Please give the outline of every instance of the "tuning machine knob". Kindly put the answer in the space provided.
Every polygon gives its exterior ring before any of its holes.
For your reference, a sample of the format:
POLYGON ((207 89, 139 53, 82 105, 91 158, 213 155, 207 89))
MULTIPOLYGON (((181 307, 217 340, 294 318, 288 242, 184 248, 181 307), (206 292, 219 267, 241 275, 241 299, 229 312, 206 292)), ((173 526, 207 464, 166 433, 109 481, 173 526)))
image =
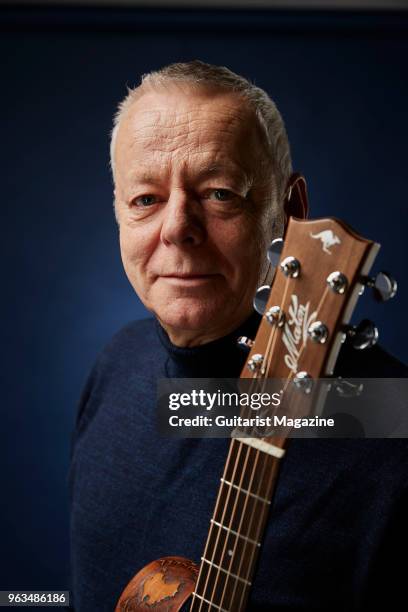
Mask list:
POLYGON ((298 371, 293 379, 294 386, 305 394, 310 394, 313 388, 313 380, 311 376, 305 371, 298 371))
POLYGON ((344 274, 339 271, 334 271, 327 277, 326 281, 331 290, 335 293, 340 294, 344 294, 348 286, 348 282, 347 278, 344 274))
POLYGON ((253 302, 254 309, 261 315, 263 315, 265 311, 267 302, 268 301, 271 288, 270 285, 263 285, 257 289, 253 302))
POLYGON ((248 367, 250 371, 255 372, 259 371, 261 369, 263 362, 263 355, 259 354, 254 354, 251 358, 247 363, 247 367, 248 367))
POLYGON ((248 351, 252 348, 254 344, 254 340, 251 339, 245 336, 240 336, 237 341, 238 346, 242 349, 248 351))
POLYGON ((371 347, 377 343, 379 335, 378 329, 373 322, 367 319, 363 319, 357 326, 346 326, 342 329, 346 333, 346 338, 349 339, 353 347, 358 350, 363 350, 371 347))
MULTIPOLYGON (((283 238, 277 238, 272 241, 267 250, 267 257, 271 265, 272 270, 274 274, 278 265, 283 246, 283 238)), ((257 289, 253 302, 254 308, 259 314, 264 315, 271 288, 270 285, 263 285, 257 289)))
POLYGON ((320 321, 315 321, 308 328, 307 332, 310 338, 316 343, 324 344, 328 337, 329 332, 327 326, 320 321))
POLYGON ((359 397, 362 393, 365 386, 361 383, 356 383, 346 380, 341 377, 338 377, 332 381, 330 385, 339 397, 346 398, 352 398, 359 397))
POLYGON ((283 238, 275 238, 271 243, 267 250, 267 257, 271 265, 274 270, 277 268, 283 247, 283 238))
POLYGON ((381 271, 374 277, 364 277, 362 280, 363 285, 372 289, 374 297, 378 301, 383 302, 387 301, 395 296, 397 292, 398 286, 396 281, 388 272, 381 271))
POLYGON ((301 266, 299 260, 292 256, 288 256, 281 262, 280 267, 283 273, 286 277, 295 278, 299 277, 301 266))
POLYGON ((285 314, 279 306, 275 305, 268 309, 265 314, 266 319, 270 324, 278 327, 282 327, 285 322, 285 314))

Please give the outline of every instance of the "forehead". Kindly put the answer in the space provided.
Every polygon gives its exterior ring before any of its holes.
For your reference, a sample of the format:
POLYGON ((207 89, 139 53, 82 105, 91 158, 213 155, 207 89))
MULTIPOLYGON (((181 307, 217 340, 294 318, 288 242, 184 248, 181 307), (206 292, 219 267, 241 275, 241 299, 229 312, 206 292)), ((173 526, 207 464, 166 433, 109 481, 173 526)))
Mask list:
POLYGON ((238 95, 226 93, 187 91, 174 88, 162 92, 151 91, 144 94, 133 103, 122 118, 117 135, 115 155, 115 165, 121 173, 130 170, 130 166, 147 166, 157 163, 163 165, 178 165, 182 164, 190 166, 215 163, 236 164, 247 171, 254 163, 256 152, 261 146, 260 128, 254 113, 238 95))

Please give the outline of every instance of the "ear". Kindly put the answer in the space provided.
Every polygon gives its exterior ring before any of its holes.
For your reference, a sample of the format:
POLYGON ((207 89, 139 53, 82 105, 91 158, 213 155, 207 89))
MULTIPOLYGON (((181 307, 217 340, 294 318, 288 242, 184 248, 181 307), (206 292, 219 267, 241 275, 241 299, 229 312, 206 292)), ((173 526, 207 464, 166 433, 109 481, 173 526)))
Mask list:
POLYGON ((302 175, 298 173, 293 173, 288 182, 286 190, 286 194, 284 202, 285 222, 285 227, 289 217, 293 216, 297 218, 303 219, 307 218, 309 206, 308 205, 308 201, 306 181, 302 175))

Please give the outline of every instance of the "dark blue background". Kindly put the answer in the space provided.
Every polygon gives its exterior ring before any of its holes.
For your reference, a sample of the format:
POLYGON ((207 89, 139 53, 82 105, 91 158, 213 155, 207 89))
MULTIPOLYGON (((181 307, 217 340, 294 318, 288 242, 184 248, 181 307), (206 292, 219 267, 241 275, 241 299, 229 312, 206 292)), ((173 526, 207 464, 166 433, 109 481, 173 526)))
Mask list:
POLYGON ((1 98, 3 191, 2 198, 2 347, 3 401, 1 407, 1 507, 0 511, 1 589, 62 589, 68 587, 68 515, 66 482, 69 456, 69 440, 77 399, 85 376, 100 348, 123 323, 146 314, 122 272, 112 205, 112 189, 108 164, 109 131, 116 104, 124 96, 126 84, 136 85, 140 74, 174 61, 196 58, 227 66, 269 91, 283 113, 292 145, 294 166, 308 178, 312 217, 332 215, 346 219, 358 232, 383 244, 375 269, 391 269, 400 282, 399 298, 379 307, 366 294, 360 301, 354 321, 368 315, 379 324, 383 344, 402 359, 406 358, 407 335, 404 309, 407 293, 405 281, 407 216, 406 212, 407 162, 407 18, 401 15, 199 11, 19 10, 2 10, 1 19, 2 94, 1 98))

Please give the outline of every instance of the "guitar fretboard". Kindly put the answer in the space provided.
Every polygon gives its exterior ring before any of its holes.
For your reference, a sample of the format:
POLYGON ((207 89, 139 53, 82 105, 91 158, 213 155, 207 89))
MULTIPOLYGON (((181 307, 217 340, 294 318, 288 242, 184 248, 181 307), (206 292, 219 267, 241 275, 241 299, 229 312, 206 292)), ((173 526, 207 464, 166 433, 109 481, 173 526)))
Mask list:
POLYGON ((227 612, 243 610, 246 604, 268 514, 278 471, 279 459, 236 440, 232 440, 227 461, 221 481, 214 513, 210 523, 210 528, 191 607, 192 612, 218 610, 227 612))

